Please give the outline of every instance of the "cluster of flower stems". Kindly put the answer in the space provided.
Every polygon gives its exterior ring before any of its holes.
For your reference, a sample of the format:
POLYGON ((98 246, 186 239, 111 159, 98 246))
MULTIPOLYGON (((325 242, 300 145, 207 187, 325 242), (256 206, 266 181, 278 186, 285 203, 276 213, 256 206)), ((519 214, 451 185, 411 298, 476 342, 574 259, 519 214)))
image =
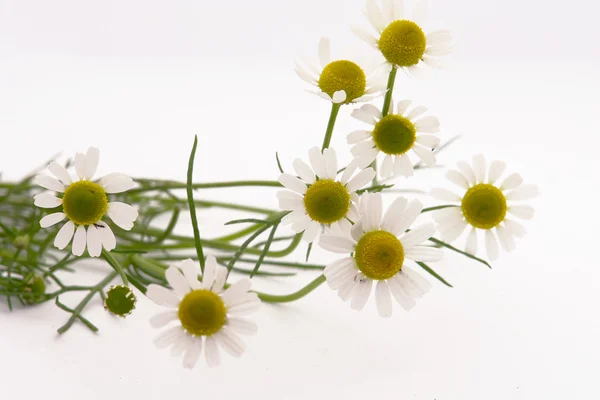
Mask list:
MULTIPOLYGON (((107 287, 119 277, 125 285, 132 285, 144 294, 147 286, 153 283, 168 287, 165 272, 169 264, 188 258, 199 260, 202 271, 204 266, 204 248, 217 253, 217 261, 232 271, 253 276, 294 276, 293 269, 322 271, 326 266, 309 263, 310 244, 305 254, 305 262, 292 262, 282 260, 298 248, 302 241, 302 233, 290 236, 278 235, 278 228, 282 219, 288 212, 240 204, 203 200, 202 190, 238 187, 256 187, 281 188, 279 181, 238 181, 203 183, 193 183, 192 178, 197 141, 196 137, 190 156, 186 182, 135 178, 138 187, 118 195, 119 200, 137 207, 141 218, 130 232, 111 225, 120 245, 110 253, 103 250, 102 256, 110 267, 104 279, 94 285, 67 285, 58 277, 64 273, 76 273, 75 262, 81 262, 82 257, 75 257, 68 250, 60 251, 51 246, 58 228, 40 229, 40 220, 44 215, 44 210, 34 206, 32 199, 41 189, 31 182, 38 169, 16 182, 0 181, 0 296, 4 297, 11 311, 17 302, 24 306, 54 301, 58 307, 71 315, 57 331, 64 334, 77 320, 95 332, 99 329, 83 315, 84 308, 97 296, 105 300, 107 287), (196 211, 216 208, 248 213, 249 218, 229 221, 225 224, 240 226, 235 232, 223 236, 211 238, 204 237, 199 229, 196 211), (179 235, 174 233, 182 212, 190 212, 194 235, 179 235), (60 302, 60 296, 70 292, 78 292, 86 294, 73 309, 60 302), (154 221, 165 215, 169 216, 169 224, 159 228, 154 221), (262 265, 281 267, 283 272, 260 271, 262 265), (53 291, 46 288, 46 283, 52 283, 53 291), (245 269, 239 265, 254 266, 245 269)), ((323 274, 292 294, 278 295, 256 292, 263 302, 290 302, 300 299, 325 282, 323 274)), ((331 140, 335 123, 341 104, 333 103, 322 147, 327 148, 331 140)), ((397 69, 391 69, 382 109, 387 111, 391 98, 397 69)), ((487 262, 435 238, 430 238, 434 244, 462 254, 489 266, 487 262)), ((373 185, 358 192, 394 191, 393 186, 374 180, 373 185)), ((447 286, 452 286, 425 263, 417 263, 427 272, 447 286)), ((443 205, 424 209, 423 213, 448 207, 443 205)), ((435 150, 443 150, 452 140, 435 150)), ((279 171, 284 172, 277 156, 279 171)))

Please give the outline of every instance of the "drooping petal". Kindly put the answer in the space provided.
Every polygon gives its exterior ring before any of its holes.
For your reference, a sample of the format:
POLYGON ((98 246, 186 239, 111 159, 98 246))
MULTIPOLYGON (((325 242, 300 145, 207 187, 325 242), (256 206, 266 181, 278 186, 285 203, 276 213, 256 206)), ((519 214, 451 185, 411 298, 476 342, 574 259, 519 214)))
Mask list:
POLYGON ((498 243, 496 238, 491 230, 485 230, 485 235, 486 251, 489 259, 491 260, 495 260, 497 259, 499 254, 499 250, 498 243))
POLYGON ((476 229, 473 227, 469 233, 467 238, 466 247, 465 249, 467 253, 474 255, 477 253, 477 236, 476 229))
POLYGON ((68 245, 72 238, 74 233, 75 227, 74 223, 71 221, 67 221, 59 231, 56 236, 54 242, 54 246, 61 250, 62 250, 68 245))
POLYGON ((183 359, 183 364, 184 368, 190 369, 194 368, 198 361, 201 355, 203 346, 203 337, 192 337, 191 342, 188 346, 183 359))
POLYGON ((205 355, 208 366, 212 368, 217 367, 220 363, 220 359, 221 359, 219 350, 217 344, 216 339, 212 336, 207 336, 205 344, 205 355))
POLYGON ((345 91, 344 90, 335 91, 332 97, 332 102, 338 104, 343 102, 346 101, 347 97, 347 95, 345 91))
POLYGON ((220 347, 232 356, 237 358, 241 356, 245 350, 245 346, 237 334, 225 326, 220 329, 221 330, 214 335, 216 338, 220 347))
POLYGON ((392 313, 392 304, 390 290, 388 284, 385 280, 381 280, 377 282, 375 294, 377 308, 378 312, 381 317, 387 318, 391 317, 392 313))
POLYGON ((84 252, 86 247, 87 239, 87 234, 86 230, 84 226, 79 225, 76 230, 73 238, 72 251, 73 255, 77 256, 81 256, 84 252))
POLYGON ((116 248, 116 238, 111 228, 107 224, 102 221, 98 221, 96 224, 97 229, 100 234, 102 245, 108 252, 116 248))

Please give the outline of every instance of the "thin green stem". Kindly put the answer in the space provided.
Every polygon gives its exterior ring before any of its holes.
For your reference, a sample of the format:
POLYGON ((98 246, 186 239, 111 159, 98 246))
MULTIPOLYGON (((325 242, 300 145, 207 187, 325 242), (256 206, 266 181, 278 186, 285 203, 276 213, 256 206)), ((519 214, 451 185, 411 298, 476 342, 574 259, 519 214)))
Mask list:
POLYGON ((307 295, 326 281, 325 275, 320 275, 307 285, 298 291, 287 295, 273 295, 264 293, 256 292, 258 296, 262 301, 272 303, 276 303, 291 302, 299 299, 307 295))
POLYGON ((384 101, 382 109, 382 116, 388 115, 390 105, 392 98, 395 81, 397 72, 397 67, 393 66, 389 74, 387 85, 386 93, 385 94, 384 101))
POLYGON ((341 103, 333 103, 332 101, 332 106, 330 115, 326 131, 324 138, 322 147, 322 151, 329 147, 331 140, 336 120, 337 116, 342 105, 341 103))
POLYGON ((127 277, 123 268, 117 259, 114 257, 107 251, 103 248, 102 251, 102 255, 103 257, 120 276, 125 286, 128 286, 129 283, 127 277))
MULTIPOLYGON (((194 183, 190 186, 195 190, 202 189, 225 188, 254 186, 263 187, 284 187, 277 181, 255 180, 250 180, 248 181, 231 181, 207 183, 194 183)), ((171 183, 169 184, 165 184, 153 186, 137 188, 129 190, 127 194, 132 194, 158 190, 162 191, 167 190, 186 189, 187 185, 183 183, 171 183)))
POLYGON ((195 134, 194 142, 190 156, 188 165, 187 178, 187 186, 186 188, 190 214, 192 222, 194 235, 194 242, 202 273, 204 272, 204 268, 205 262, 203 252, 202 243, 201 243, 199 230, 193 194, 193 172, 194 162, 198 139, 195 134))
POLYGON ((422 209, 421 213, 424 213, 438 210, 447 208, 458 207, 457 205, 442 205, 438 206, 430 207, 422 209))

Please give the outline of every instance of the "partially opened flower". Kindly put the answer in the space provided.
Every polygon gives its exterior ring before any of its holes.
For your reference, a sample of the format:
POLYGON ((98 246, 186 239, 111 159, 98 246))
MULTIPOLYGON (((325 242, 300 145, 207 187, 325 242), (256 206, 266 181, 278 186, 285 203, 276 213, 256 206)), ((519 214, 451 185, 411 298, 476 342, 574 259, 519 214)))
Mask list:
POLYGON ((319 244, 325 249, 333 252, 349 255, 328 265, 324 271, 329 287, 336 290, 343 301, 351 300, 351 308, 362 311, 370 295, 374 281, 376 303, 379 314, 385 318, 392 315, 392 295, 404 309, 409 310, 415 305, 415 299, 420 298, 430 289, 431 284, 415 270, 406 264, 406 260, 427 262, 440 260, 444 253, 439 249, 421 244, 430 238, 435 232, 435 226, 430 222, 407 231, 419 215, 423 207, 418 200, 408 201, 402 197, 395 200, 383 216, 382 194, 364 194, 360 201, 360 220, 351 228, 350 235, 323 235, 319 244))
POLYGON ((307 242, 313 242, 323 227, 329 227, 338 232, 349 229, 351 224, 348 219, 353 221, 358 218, 356 206, 358 201, 357 191, 374 178, 376 172, 371 168, 364 169, 354 175, 357 169, 354 163, 347 166, 339 180, 337 180, 338 170, 338 164, 335 149, 327 148, 322 154, 319 148, 315 147, 309 151, 310 166, 300 159, 296 159, 293 164, 298 177, 285 173, 280 176, 279 180, 288 190, 278 192, 279 206, 284 210, 293 211, 282 219, 282 223, 291 223, 292 230, 298 233, 305 231, 303 237, 307 242))
POLYGON ((203 350, 208 365, 214 367, 220 364, 220 348, 235 357, 241 356, 245 347, 238 334, 254 334, 257 330, 256 324, 244 316, 257 310, 261 304, 256 293, 249 292, 251 284, 249 279, 240 280, 224 290, 224 286, 227 276, 227 269, 217 265, 216 259, 210 255, 206 260, 202 284, 198 279, 199 267, 190 258, 166 270, 166 278, 172 290, 153 284, 149 285, 146 294, 153 302, 170 309, 151 318, 151 325, 157 329, 173 324, 153 341, 158 348, 171 347, 171 355, 175 357, 183 356, 183 365, 187 368, 193 368, 199 359, 203 350))
POLYGON ((347 60, 341 60, 331 61, 330 54, 330 41, 326 38, 322 38, 319 43, 319 53, 320 67, 318 68, 306 62, 304 67, 301 63, 296 62, 296 72, 303 80, 316 87, 309 91, 331 102, 347 104, 354 102, 363 102, 368 101, 380 95, 384 86, 371 76, 374 71, 365 72, 357 63, 347 60))
POLYGON ((362 39, 379 50, 388 63, 395 68, 402 68, 413 74, 418 74, 422 63, 434 67, 441 67, 438 57, 450 54, 452 50, 452 36, 448 30, 439 30, 425 33, 424 26, 427 14, 427 2, 423 0, 418 1, 410 18, 404 14, 404 0, 383 0, 381 9, 378 5, 376 0, 367 0, 366 16, 375 31, 375 34, 356 26, 351 27, 355 34, 362 39))
POLYGON ((431 195, 441 200, 456 202, 460 206, 447 208, 435 212, 433 216, 442 237, 446 242, 451 242, 457 239, 467 227, 471 226, 466 243, 466 251, 475 255, 478 249, 477 230, 485 231, 485 244, 488 256, 492 260, 497 258, 499 252, 498 239, 504 251, 511 251, 516 247, 515 238, 524 236, 525 230, 521 224, 509 217, 507 213, 519 219, 531 219, 535 213, 531 206, 520 204, 520 200, 527 200, 535 197, 539 194, 537 186, 529 184, 523 185, 523 178, 518 174, 514 173, 499 181, 506 167, 505 163, 501 161, 493 161, 489 166, 486 180, 486 163, 483 155, 475 155, 473 159, 473 168, 465 162, 458 163, 458 170, 450 170, 445 177, 460 188, 462 194, 458 195, 448 190, 438 188, 431 191, 431 195))
POLYGON ((411 149, 425 165, 432 166, 437 162, 432 150, 439 145, 440 139, 433 134, 439 132, 439 120, 432 116, 422 116, 427 112, 427 107, 419 106, 409 109, 411 100, 403 100, 397 103, 395 114, 392 101, 387 115, 383 117, 381 111, 373 105, 366 104, 352 112, 352 116, 359 120, 372 125, 371 130, 360 130, 352 132, 347 136, 347 142, 354 145, 351 150, 359 167, 364 167, 374 162, 379 154, 384 155, 379 174, 384 178, 399 175, 408 177, 413 175, 413 164, 408 154, 411 149))
POLYGON ((40 208, 54 209, 60 206, 61 210, 43 217, 40 221, 40 225, 44 228, 52 226, 66 219, 68 220, 57 233, 53 245, 62 250, 73 240, 72 253, 77 256, 81 256, 87 247, 90 257, 100 256, 103 246, 108 252, 116 247, 116 238, 111 229, 102 219, 107 216, 119 227, 126 230, 130 230, 138 216, 137 210, 130 205, 120 202, 109 202, 107 194, 123 193, 134 186, 133 180, 129 176, 119 173, 111 173, 97 181, 92 180, 96 172, 99 159, 99 152, 97 148, 90 147, 85 155, 78 152, 75 156, 75 168, 77 179, 73 180, 67 170, 56 162, 51 162, 47 167, 54 176, 40 175, 35 177, 34 182, 46 189, 59 193, 59 196, 48 192, 39 194, 34 197, 34 204, 40 208))

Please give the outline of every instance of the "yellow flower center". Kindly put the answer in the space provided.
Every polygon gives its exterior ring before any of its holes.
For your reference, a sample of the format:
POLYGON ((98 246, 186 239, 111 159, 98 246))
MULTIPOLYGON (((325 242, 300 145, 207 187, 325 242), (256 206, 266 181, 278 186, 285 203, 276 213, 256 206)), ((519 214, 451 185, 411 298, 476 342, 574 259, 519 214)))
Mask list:
POLYGON ((323 224, 330 224, 338 221, 345 217, 350 208, 350 195, 346 187, 339 182, 331 180, 320 180, 308 187, 304 197, 304 204, 308 215, 313 220, 323 224))
POLYGON ((224 303, 220 297, 215 293, 209 290, 199 289, 201 290, 194 290, 185 295, 179 305, 178 316, 184 329, 191 334, 197 336, 209 336, 219 331, 224 325, 226 321, 226 308, 224 303))
POLYGON ((505 196, 499 189, 492 185, 481 183, 472 187, 467 191, 462 200, 462 211, 464 216, 468 223, 477 228, 484 229, 490 229, 498 225, 504 220, 507 210, 507 205, 505 196))
POLYGON ((63 209, 68 218, 77 225, 89 225, 99 222, 108 210, 108 199, 105 191, 99 184, 85 180, 81 180, 73 183, 66 188, 63 198, 63 209))
POLYGON ((426 46, 426 37, 423 31, 418 25, 411 21, 405 20, 398 20, 391 23, 382 33, 378 42, 378 47, 388 62, 398 66, 406 67, 418 64, 424 53, 426 46))
POLYGON ((377 231, 369 232, 362 236, 357 245, 354 256, 358 267, 363 274, 367 277, 376 280, 383 280, 388 279, 394 276, 401 270, 404 260, 404 249, 399 239, 392 234, 386 231, 377 231))
POLYGON ((323 70, 319 78, 318 85, 320 89, 331 97, 336 92, 342 90, 346 92, 346 99, 344 103, 348 104, 353 100, 364 95, 366 90, 366 76, 364 72, 358 65, 353 62, 345 60, 340 60, 329 63, 323 70))
POLYGON ((413 123, 408 119, 399 115, 390 114, 382 118, 375 126, 372 133, 373 139, 377 148, 385 154, 394 155, 403 154, 412 148, 416 140, 416 129, 413 123))

